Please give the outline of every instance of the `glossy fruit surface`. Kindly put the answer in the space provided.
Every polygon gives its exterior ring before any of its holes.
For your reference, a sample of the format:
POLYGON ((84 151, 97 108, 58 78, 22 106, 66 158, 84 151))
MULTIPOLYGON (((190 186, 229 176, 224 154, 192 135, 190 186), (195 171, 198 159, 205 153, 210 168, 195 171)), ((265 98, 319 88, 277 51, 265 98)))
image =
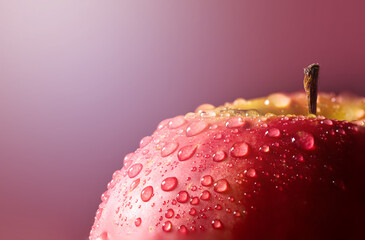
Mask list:
POLYGON ((364 162, 365 130, 363 123, 365 104, 364 99, 351 96, 324 94, 319 95, 318 114, 323 116, 304 116, 306 99, 304 93, 284 94, 271 94, 268 98, 249 100, 240 99, 217 108, 206 104, 199 107, 196 112, 162 121, 153 135, 143 138, 138 149, 124 158, 124 167, 113 174, 113 178, 102 198, 90 235, 91 240, 154 239, 331 239, 340 237, 344 239, 358 239, 363 221, 364 162))

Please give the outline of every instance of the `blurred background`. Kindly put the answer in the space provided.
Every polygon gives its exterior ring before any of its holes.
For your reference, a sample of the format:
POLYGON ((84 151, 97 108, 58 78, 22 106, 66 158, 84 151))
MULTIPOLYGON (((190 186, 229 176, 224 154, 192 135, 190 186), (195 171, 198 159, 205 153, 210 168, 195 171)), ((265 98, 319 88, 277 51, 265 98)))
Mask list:
POLYGON ((318 0, 296 1, 287 0, 193 1, 134 1, 116 0, 104 1, 32 0, 0 0, 0 239, 57 240, 86 240, 102 193, 115 170, 121 169, 123 156, 136 149, 141 138, 152 133, 161 120, 191 111, 201 103, 221 104, 239 97, 249 98, 262 96, 277 91, 291 92, 302 89, 303 67, 315 62, 321 63, 320 90, 337 92, 347 90, 365 96, 365 2, 360 0, 318 0))

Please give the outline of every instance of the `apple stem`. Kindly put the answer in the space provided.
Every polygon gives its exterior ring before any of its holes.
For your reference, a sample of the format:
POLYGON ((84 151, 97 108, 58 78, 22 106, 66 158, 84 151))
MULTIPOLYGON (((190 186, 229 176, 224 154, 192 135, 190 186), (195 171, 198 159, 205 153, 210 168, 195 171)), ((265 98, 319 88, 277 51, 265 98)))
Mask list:
POLYGON ((317 103, 318 85, 319 65, 320 64, 312 64, 305 68, 304 69, 304 79, 303 84, 304 82, 304 88, 307 95, 308 102, 308 106, 309 114, 316 114, 317 110, 317 103))

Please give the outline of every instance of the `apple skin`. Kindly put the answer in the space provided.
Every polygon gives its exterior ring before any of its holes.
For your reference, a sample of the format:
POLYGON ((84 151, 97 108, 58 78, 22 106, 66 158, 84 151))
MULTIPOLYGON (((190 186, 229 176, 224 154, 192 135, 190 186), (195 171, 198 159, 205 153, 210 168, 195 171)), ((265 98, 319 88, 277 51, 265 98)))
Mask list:
POLYGON ((283 116, 261 117, 225 116, 220 117, 196 116, 184 117, 180 116, 162 121, 152 136, 144 138, 136 152, 127 155, 124 160, 124 167, 113 174, 113 178, 102 198, 90 235, 90 240, 105 240, 200 239, 223 239, 227 240, 252 239, 359 239, 363 236, 362 229, 364 209, 364 162, 365 132, 364 128, 345 121, 329 120, 321 117, 313 118, 298 116, 289 117, 283 116), (181 201, 181 191, 186 191, 190 197, 187 202, 181 201), (204 191, 209 191, 210 198, 205 197, 201 197, 204 191))

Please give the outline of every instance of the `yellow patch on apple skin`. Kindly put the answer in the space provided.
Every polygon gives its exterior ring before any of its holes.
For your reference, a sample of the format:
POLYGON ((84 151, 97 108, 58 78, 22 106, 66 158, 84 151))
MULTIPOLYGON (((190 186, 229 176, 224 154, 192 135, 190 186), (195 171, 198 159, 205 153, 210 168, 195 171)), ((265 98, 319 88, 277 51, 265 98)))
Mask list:
MULTIPOLYGON (((284 108, 288 107, 291 103, 291 98, 288 96, 284 94, 280 93, 276 93, 269 95, 267 100, 276 107, 280 108, 284 108)), ((265 105, 269 105, 267 104, 265 103, 265 105)))
POLYGON ((308 106, 306 94, 302 92, 289 93, 291 94, 279 93, 272 94, 267 97, 257 98, 248 100, 241 98, 236 99, 233 103, 226 103, 211 110, 212 105, 207 104, 203 104, 202 107, 198 107, 198 112, 194 113, 190 112, 185 115, 186 118, 198 118, 202 117, 207 118, 211 117, 218 118, 225 118, 233 116, 253 117, 262 116, 282 116, 280 115, 289 116, 322 117, 335 120, 340 120, 355 121, 365 118, 365 98, 344 93, 342 94, 336 95, 332 93, 319 93, 317 104, 317 115, 308 115, 308 106), (209 109, 204 111, 201 109, 209 109))

